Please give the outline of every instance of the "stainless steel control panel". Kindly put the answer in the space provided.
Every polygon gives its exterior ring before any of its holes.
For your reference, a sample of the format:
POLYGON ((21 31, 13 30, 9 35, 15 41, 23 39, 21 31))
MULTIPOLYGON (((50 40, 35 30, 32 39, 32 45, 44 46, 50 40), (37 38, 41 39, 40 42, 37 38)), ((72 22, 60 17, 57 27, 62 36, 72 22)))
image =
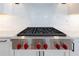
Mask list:
POLYGON ((73 50, 73 42, 69 39, 11 39, 12 43, 12 49, 18 49, 19 51, 19 49, 32 50, 73 50))

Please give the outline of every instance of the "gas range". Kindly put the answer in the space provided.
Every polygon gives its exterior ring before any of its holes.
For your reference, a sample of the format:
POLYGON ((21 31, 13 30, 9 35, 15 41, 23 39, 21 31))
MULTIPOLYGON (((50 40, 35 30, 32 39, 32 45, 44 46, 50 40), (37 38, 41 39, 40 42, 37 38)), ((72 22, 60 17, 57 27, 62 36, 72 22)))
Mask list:
POLYGON ((43 50, 70 50, 74 51, 74 44, 71 38, 67 37, 68 36, 64 33, 52 27, 28 27, 22 31, 21 32, 17 34, 17 38, 15 39, 11 39, 12 43, 12 49, 17 50, 23 49, 24 50, 40 50, 38 51, 43 50))

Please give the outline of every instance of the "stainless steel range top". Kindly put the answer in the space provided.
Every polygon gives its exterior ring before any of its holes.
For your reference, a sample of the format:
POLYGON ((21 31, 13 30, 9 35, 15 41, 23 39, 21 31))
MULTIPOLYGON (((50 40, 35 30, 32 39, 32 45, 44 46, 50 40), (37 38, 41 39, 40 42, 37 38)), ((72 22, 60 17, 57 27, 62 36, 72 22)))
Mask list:
POLYGON ((17 50, 21 49, 28 50, 70 50, 74 51, 74 45, 72 39, 68 38, 66 34, 52 27, 28 27, 22 31, 19 33, 18 32, 17 37, 19 38, 11 39, 12 43, 12 49, 17 49, 17 50))

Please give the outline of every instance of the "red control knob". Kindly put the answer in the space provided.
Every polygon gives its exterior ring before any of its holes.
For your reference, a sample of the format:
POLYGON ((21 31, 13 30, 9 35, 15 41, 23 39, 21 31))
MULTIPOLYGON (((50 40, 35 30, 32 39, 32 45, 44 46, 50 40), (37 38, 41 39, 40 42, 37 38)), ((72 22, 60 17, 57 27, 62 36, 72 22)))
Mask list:
POLYGON ((27 49, 28 48, 28 44, 26 42, 24 45, 24 49, 27 49))
POLYGON ((43 35, 43 32, 40 32, 41 35, 43 35))
POLYGON ((60 45, 59 44, 55 44, 55 47, 58 49, 60 49, 60 45))
POLYGON ((44 49, 47 49, 48 47, 47 43, 46 43, 43 45, 44 49))
POLYGON ((64 49, 68 49, 68 46, 67 45, 63 43, 62 46, 64 49))
POLYGON ((39 43, 37 43, 36 48, 39 49, 41 48, 41 44, 39 43))
POLYGON ((21 44, 19 42, 17 45, 17 49, 20 49, 21 48, 21 44))

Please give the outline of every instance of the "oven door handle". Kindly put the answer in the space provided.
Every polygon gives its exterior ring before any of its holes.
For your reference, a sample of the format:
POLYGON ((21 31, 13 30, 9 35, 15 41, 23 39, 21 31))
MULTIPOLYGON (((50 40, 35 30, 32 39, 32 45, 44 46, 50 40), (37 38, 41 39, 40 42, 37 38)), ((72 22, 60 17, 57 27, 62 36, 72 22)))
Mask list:
POLYGON ((72 42, 72 50, 74 53, 74 47, 75 49, 74 45, 75 46, 74 42, 72 42))

